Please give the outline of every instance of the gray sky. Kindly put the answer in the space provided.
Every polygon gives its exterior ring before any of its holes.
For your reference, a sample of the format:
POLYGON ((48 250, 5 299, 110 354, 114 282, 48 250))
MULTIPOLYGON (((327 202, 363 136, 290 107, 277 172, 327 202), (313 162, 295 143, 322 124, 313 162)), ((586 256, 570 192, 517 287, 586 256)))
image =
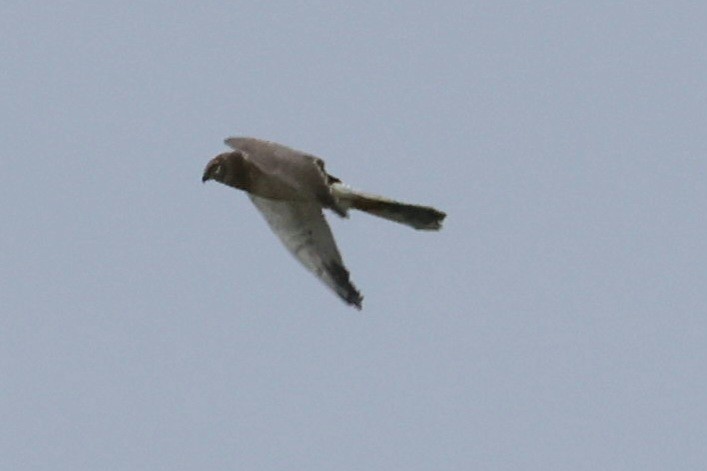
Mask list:
POLYGON ((707 161, 707 7, 685 2, 375 2, 193 2, 188 6, 165 2, 3 2, 0 8, 0 218, 0 469, 15 470, 550 470, 701 470, 707 462, 706 177, 707 161), (441 233, 423 233, 358 213, 346 221, 328 216, 353 279, 366 297, 361 314, 346 306, 289 256, 244 195, 221 185, 200 183, 202 169, 228 135, 250 135, 277 141, 325 158, 330 172, 358 188, 445 209, 449 216, 441 233))

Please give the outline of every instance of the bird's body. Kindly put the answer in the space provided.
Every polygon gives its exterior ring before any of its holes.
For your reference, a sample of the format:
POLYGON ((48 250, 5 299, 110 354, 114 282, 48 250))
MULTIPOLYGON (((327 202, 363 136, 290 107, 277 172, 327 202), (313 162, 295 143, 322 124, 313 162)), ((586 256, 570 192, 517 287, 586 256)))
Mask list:
POLYGON ((321 159, 276 143, 252 138, 239 137, 226 139, 226 143, 235 151, 219 154, 206 165, 202 181, 212 179, 247 192, 270 226, 290 252, 344 300, 360 309, 362 296, 351 282, 329 227, 322 212, 323 208, 330 209, 345 218, 349 209, 357 209, 419 229, 439 230, 446 214, 430 207, 402 203, 375 195, 359 192, 342 183, 339 179, 328 174, 321 159))

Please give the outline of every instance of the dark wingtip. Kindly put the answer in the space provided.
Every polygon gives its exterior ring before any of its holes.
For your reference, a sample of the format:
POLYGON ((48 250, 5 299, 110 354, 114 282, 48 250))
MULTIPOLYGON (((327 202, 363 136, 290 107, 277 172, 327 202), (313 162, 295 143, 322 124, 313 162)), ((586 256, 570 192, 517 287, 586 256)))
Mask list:
POLYGON ((363 296, 360 295, 360 293, 356 292, 357 296, 356 298, 351 300, 347 300, 348 303, 355 307, 358 311, 362 311, 362 304, 363 296))
POLYGON ((350 280, 350 276, 348 270, 342 265, 336 262, 332 262, 326 265, 326 268, 329 274, 336 283, 337 286, 335 291, 346 303, 353 306, 360 311, 362 308, 362 303, 363 297, 350 280))
POLYGON ((362 311, 362 305, 363 297, 361 294, 349 280, 348 282, 347 291, 344 299, 346 303, 355 307, 358 311, 362 311))

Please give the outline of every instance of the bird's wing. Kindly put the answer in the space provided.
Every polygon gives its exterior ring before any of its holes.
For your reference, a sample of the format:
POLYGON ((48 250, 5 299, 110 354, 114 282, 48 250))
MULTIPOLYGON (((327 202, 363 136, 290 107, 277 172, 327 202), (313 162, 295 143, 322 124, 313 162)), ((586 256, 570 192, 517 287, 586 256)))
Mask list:
POLYGON ((263 215, 273 231, 287 248, 306 268, 312 272, 339 295, 344 301, 360 309, 362 297, 350 280, 348 271, 344 265, 331 231, 322 212, 320 204, 313 202, 309 202, 274 200, 249 194, 250 198, 258 209, 263 215))

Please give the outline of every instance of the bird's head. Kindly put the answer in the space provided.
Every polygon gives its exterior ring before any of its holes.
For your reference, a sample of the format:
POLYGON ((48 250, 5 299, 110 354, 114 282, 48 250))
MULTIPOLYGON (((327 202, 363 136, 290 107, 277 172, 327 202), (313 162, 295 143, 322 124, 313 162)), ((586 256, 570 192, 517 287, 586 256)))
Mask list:
POLYGON ((227 159, 231 153, 227 152, 218 155, 208 162, 204 170, 202 178, 202 183, 212 179, 223 183, 227 173, 227 159))

